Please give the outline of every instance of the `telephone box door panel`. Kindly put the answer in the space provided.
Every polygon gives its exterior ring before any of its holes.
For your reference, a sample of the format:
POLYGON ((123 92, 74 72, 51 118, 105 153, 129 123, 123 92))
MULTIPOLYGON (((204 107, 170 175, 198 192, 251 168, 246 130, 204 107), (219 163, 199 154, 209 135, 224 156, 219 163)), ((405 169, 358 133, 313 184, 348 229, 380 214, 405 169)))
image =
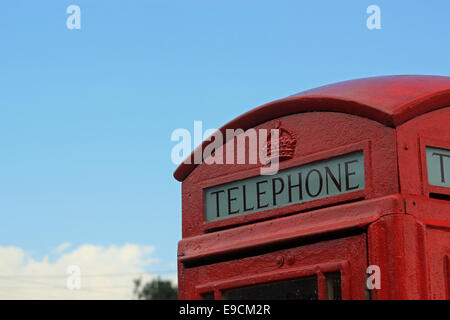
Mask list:
POLYGON ((317 300, 367 299, 365 283, 367 263, 366 234, 360 234, 341 238, 306 244, 298 244, 294 247, 263 252, 255 252, 244 257, 237 257, 227 260, 218 258, 217 262, 211 261, 207 264, 193 267, 185 266, 185 279, 192 279, 185 284, 186 299, 284 299, 317 300))

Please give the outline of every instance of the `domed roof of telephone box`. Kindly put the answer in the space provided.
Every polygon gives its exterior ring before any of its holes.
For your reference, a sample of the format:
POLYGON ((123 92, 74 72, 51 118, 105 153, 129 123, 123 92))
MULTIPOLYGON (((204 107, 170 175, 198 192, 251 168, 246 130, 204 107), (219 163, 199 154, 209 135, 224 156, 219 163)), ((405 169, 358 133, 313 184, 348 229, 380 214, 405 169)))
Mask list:
MULTIPOLYGON (((405 75, 386 76, 366 78, 340 82, 301 92, 285 98, 273 101, 251 110, 234 119, 219 129, 224 135, 226 129, 241 129, 245 130, 256 126, 269 120, 296 113, 320 111, 325 112, 339 112, 351 114, 374 120, 391 127, 395 127, 422 114, 444 107, 450 106, 450 77, 440 76, 405 75)), ((174 171, 174 177, 181 182, 194 170, 196 165, 191 160, 191 164, 183 163, 174 171)), ((205 147, 210 141, 205 141, 202 146, 205 147)), ((189 156, 193 159, 193 153, 189 156)))

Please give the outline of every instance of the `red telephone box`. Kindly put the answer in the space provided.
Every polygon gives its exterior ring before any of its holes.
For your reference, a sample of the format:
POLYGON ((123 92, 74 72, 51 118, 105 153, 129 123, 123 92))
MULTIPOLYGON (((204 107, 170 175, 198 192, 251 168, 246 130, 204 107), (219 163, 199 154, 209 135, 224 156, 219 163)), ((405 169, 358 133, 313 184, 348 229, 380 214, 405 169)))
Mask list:
MULTIPOLYGON (((179 298, 185 299, 450 299, 450 77, 428 76, 392 76, 370 78, 343 82, 311 90, 261 106, 246 113, 223 126, 219 131, 225 138, 227 129, 255 130, 279 128, 279 171, 272 175, 260 175, 261 163, 195 164, 194 153, 173 174, 182 183, 182 239, 179 243, 178 256, 179 298)), ((240 140, 236 135, 214 149, 214 154, 221 152, 225 154, 238 145, 250 145, 250 135, 240 140)), ((195 151, 203 150, 212 143, 212 138, 195 151)), ((262 141, 258 141, 259 148, 264 148, 262 141)), ((251 157, 247 149, 246 159, 251 157)))

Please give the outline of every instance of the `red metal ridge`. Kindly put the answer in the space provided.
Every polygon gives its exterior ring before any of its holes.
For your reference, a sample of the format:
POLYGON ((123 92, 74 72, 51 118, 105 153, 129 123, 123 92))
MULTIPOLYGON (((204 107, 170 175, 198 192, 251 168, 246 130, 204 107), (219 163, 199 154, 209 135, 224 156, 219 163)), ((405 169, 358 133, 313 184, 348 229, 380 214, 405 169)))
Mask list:
MULTIPOLYGON (((450 77, 438 76, 406 75, 398 76, 383 76, 346 81, 324 86, 299 93, 295 95, 268 103, 249 111, 229 122, 219 129, 225 138, 225 129, 241 129, 246 130, 269 120, 296 113, 319 111, 338 112, 351 114, 374 120, 391 127, 395 127, 424 113, 445 107, 450 106, 450 77)), ((174 173, 174 177, 181 182, 196 168, 193 159, 194 152, 189 156, 191 159, 190 164, 182 163, 174 173)), ((202 144, 202 149, 211 142, 205 140, 202 144)))

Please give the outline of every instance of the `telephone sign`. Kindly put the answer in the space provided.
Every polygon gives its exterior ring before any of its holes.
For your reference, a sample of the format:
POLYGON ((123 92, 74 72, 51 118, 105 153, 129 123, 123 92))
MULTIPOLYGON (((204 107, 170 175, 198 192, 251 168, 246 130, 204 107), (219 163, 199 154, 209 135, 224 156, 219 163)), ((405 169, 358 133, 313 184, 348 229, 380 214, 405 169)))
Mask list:
POLYGON ((233 217, 239 215, 252 213, 285 206, 295 203, 300 203, 364 189, 364 159, 362 151, 283 170, 273 175, 258 176, 205 189, 205 213, 206 221, 211 221, 233 217))
POLYGON ((430 147, 426 146, 426 155, 428 175, 429 184, 436 186, 446 187, 450 188, 450 150, 443 149, 439 148, 430 147))

